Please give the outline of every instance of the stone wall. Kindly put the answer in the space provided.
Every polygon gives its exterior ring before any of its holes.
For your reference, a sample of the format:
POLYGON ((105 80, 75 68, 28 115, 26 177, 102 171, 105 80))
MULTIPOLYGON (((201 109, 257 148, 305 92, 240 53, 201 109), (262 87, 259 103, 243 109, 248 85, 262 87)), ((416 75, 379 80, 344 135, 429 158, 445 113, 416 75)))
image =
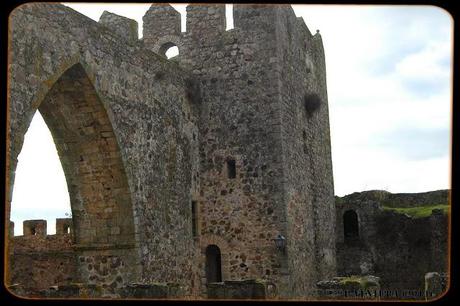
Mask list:
POLYGON ((184 293, 178 285, 174 284, 129 284, 119 288, 113 288, 100 285, 90 284, 74 283, 67 285, 56 285, 46 289, 32 288, 25 288, 20 285, 13 285, 8 287, 9 290, 19 296, 25 296, 42 299, 46 298, 47 299, 93 299, 97 298, 108 299, 112 298, 119 299, 151 299, 149 300, 172 299, 182 297, 184 293))
MULTIPOLYGON (((339 276, 362 275, 372 274, 380 277, 380 287, 385 290, 396 290, 401 294, 405 289, 424 293, 424 275, 431 271, 448 272, 449 249, 448 244, 448 216, 440 211, 434 210, 429 217, 415 218, 396 212, 382 209, 378 202, 367 200, 357 201, 338 201, 337 206, 337 272, 339 276), (351 210, 357 213, 359 225, 359 235, 355 240, 344 239, 344 213, 351 210)), ((411 298, 419 298, 424 296, 420 294, 411 298)), ((406 299, 412 296, 405 296, 406 299)))
POLYGON ((207 288, 208 292, 207 297, 211 299, 277 299, 277 290, 276 286, 272 283, 266 281, 254 280, 246 280, 244 281, 228 281, 217 283, 208 283, 207 288))

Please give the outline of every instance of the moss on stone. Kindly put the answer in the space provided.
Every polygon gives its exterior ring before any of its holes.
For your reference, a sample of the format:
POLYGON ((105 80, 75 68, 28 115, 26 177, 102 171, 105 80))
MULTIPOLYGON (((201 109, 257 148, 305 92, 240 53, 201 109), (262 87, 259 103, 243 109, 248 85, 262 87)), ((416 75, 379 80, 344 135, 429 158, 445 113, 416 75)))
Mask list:
POLYGON ((443 204, 439 204, 437 205, 425 206, 419 207, 401 208, 384 206, 383 209, 386 210, 391 210, 397 213, 404 214, 406 214, 414 218, 421 218, 430 216, 432 214, 432 210, 437 209, 441 210, 444 214, 447 214, 449 210, 449 205, 443 204))
POLYGON ((339 278, 339 282, 341 285, 348 286, 355 286, 365 290, 371 287, 379 286, 377 285, 379 284, 372 280, 367 277, 352 275, 353 276, 343 277, 339 278))

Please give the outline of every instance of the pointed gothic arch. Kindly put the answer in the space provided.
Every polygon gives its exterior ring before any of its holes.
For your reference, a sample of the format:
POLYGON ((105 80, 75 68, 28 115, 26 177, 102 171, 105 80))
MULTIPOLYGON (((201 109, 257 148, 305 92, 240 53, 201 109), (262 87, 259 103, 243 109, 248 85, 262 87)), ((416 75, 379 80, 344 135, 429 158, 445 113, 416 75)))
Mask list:
POLYGON ((127 179, 118 143, 106 110, 82 64, 76 63, 64 71, 53 84, 38 104, 36 109, 40 112, 53 137, 64 172, 68 188, 72 212, 75 244, 80 246, 117 245, 134 243, 134 225, 133 208, 127 179))

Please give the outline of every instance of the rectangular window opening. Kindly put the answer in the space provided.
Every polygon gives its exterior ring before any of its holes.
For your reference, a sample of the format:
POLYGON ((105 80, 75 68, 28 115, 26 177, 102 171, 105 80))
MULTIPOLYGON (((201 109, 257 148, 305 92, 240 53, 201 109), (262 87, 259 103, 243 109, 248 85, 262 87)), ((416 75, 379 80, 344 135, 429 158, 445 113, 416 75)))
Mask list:
POLYGON ((232 178, 230 179, 236 178, 236 167, 235 160, 227 160, 227 168, 228 178, 232 178))

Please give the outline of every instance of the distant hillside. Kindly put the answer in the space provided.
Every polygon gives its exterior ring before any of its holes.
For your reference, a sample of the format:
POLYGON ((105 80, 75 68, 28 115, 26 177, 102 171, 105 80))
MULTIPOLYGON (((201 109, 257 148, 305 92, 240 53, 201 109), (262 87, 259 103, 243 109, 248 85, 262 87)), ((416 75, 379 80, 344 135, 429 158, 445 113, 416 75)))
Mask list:
POLYGON ((449 190, 446 189, 420 193, 392 193, 382 190, 373 190, 353 193, 342 197, 336 197, 336 202, 351 202, 367 200, 372 200, 380 202, 382 206, 396 208, 404 208, 439 205, 448 205, 448 194, 449 190))

